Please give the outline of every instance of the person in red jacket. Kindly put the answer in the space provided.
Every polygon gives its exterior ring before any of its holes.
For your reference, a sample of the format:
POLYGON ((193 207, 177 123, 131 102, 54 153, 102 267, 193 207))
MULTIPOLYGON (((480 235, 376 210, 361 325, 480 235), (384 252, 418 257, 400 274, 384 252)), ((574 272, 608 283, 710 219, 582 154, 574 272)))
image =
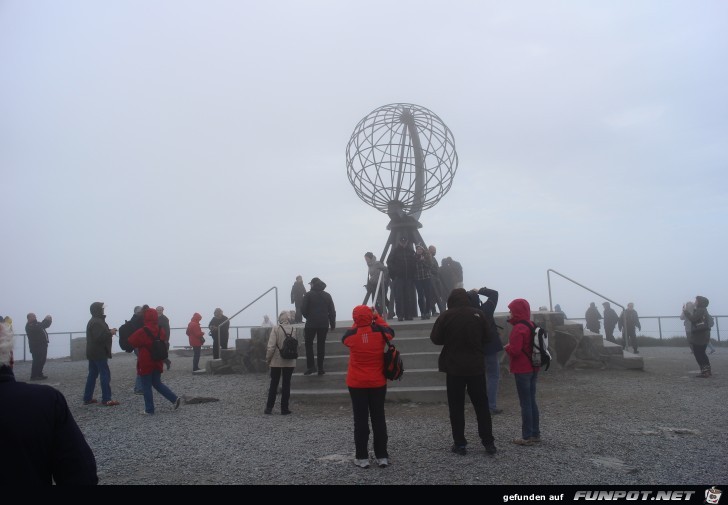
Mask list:
POLYGON ((384 374, 384 345, 394 337, 394 332, 380 316, 375 314, 371 307, 364 305, 358 305, 353 310, 354 327, 346 331, 342 339, 343 344, 349 348, 350 354, 346 379, 352 403, 354 422, 354 438, 356 451, 354 463, 361 468, 369 468, 368 442, 369 438, 369 418, 371 417, 374 451, 377 465, 382 468, 389 466, 387 447, 388 438, 384 407, 387 383, 384 374))
POLYGON ((510 359, 510 372, 514 375, 520 404, 522 421, 522 437, 514 439, 513 443, 520 445, 532 445, 541 441, 539 425, 539 412, 536 400, 536 385, 539 368, 532 365, 531 356, 533 345, 533 337, 534 323, 530 320, 531 316, 530 305, 525 299, 514 299, 508 306, 510 312, 508 321, 513 327, 509 336, 509 342, 504 348, 510 359))
POLYGON ((204 332, 202 331, 200 323, 202 316, 197 312, 193 314, 186 331, 186 333, 189 339, 189 343, 193 350, 193 372, 200 370, 199 365, 201 351, 201 347, 204 343, 204 332))
POLYGON ((159 336, 160 340, 167 341, 168 337, 158 323, 158 312, 154 309, 148 308, 143 313, 144 326, 129 336, 129 343, 138 351, 137 364, 137 375, 141 378, 145 407, 145 413, 150 415, 154 414, 154 407, 152 387, 174 404, 175 411, 181 405, 181 397, 177 396, 174 392, 161 382, 161 376, 164 366, 164 360, 153 360, 151 352, 153 337, 159 336))

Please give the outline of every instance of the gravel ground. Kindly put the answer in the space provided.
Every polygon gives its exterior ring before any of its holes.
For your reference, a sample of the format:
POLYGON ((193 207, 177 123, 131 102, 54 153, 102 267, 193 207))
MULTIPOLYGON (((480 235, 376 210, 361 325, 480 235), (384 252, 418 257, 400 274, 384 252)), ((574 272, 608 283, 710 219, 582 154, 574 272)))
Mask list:
MULTIPOLYGON (((145 484, 425 484, 674 485, 714 485, 728 482, 728 435, 725 430, 727 414, 728 350, 721 348, 710 357, 714 374, 712 379, 696 379, 697 365, 687 348, 642 347, 645 371, 615 370, 550 371, 540 374, 538 396, 543 444, 525 448, 509 442, 520 435, 520 416, 513 378, 503 374, 498 404, 505 412, 492 418, 498 454, 488 458, 479 442, 472 407, 466 401, 466 434, 470 442, 468 455, 461 457, 450 452, 451 438, 446 404, 386 403, 391 467, 362 469, 353 466, 353 420, 349 403, 320 405, 291 399, 292 416, 277 415, 263 415, 268 375, 192 375, 190 357, 174 356, 171 370, 163 374, 163 381, 180 396, 219 398, 219 402, 184 404, 176 411, 159 393, 155 393, 156 416, 143 416, 143 398, 133 394, 134 356, 122 353, 110 360, 113 398, 121 402, 120 407, 83 406, 81 401, 88 363, 51 359, 45 367, 46 383, 62 392, 96 456, 100 485, 145 484)), ((31 370, 29 363, 15 363, 17 380, 26 380, 31 370)), ((98 383, 94 397, 101 398, 98 383)))

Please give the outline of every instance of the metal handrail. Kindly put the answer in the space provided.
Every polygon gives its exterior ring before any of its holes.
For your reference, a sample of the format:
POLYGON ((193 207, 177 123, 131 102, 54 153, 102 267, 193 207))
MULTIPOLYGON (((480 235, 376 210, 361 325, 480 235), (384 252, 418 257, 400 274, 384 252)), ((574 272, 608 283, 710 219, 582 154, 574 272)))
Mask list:
POLYGON ((624 310, 626 310, 624 306, 613 300, 601 294, 558 272, 552 269, 547 269, 547 276, 549 296, 549 303, 550 311, 553 311, 550 274, 552 272, 577 285, 593 293, 607 301, 613 303, 624 310))
MULTIPOLYGON (((29 351, 27 345, 27 334, 21 333, 15 333, 16 338, 23 337, 23 348, 22 359, 15 355, 15 360, 19 362, 25 362, 30 360, 27 354, 29 351)), ((85 331, 75 331, 73 332, 48 332, 49 337, 56 335, 65 335, 69 337, 69 356, 71 355, 70 351, 73 339, 73 335, 86 335, 85 331)), ((660 334, 660 340, 663 338, 661 325, 659 321, 662 319, 679 319, 679 316, 672 316, 640 316, 640 320, 645 319, 658 319, 658 330, 660 334)), ((728 319, 728 315, 713 315, 715 322, 716 340, 720 343, 723 341, 720 333, 719 323, 721 319, 728 319)), ((230 326, 231 330, 236 330, 236 338, 239 338, 239 329, 247 329, 260 327, 260 325, 244 325, 242 326, 230 326)), ((181 327, 172 327, 171 330, 186 330, 186 326, 181 327)), ((572 321, 580 321, 586 318, 567 318, 572 321)))
MULTIPOLYGON (((221 326, 227 323, 235 317, 251 306, 260 299, 274 289, 276 293, 275 297, 276 307, 275 317, 277 322, 279 313, 278 308, 278 288, 274 286, 270 288, 263 293, 247 305, 231 316, 226 318, 226 320, 221 323, 216 328, 218 340, 219 342, 219 334, 221 326)), ((228 329, 230 326, 228 323, 228 329)))

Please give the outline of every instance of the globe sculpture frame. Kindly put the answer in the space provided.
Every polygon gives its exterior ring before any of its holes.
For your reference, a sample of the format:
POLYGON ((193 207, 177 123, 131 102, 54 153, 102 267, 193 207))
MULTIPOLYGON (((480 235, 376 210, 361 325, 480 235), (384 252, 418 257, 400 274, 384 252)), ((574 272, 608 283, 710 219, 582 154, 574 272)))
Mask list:
MULTIPOLYGON (((450 189, 459 163, 452 132, 434 112, 424 107, 408 103, 394 103, 377 108, 365 117, 357 124, 346 148, 347 175, 358 197, 367 204, 390 217, 390 223, 386 226, 390 233, 379 260, 384 262, 390 248, 394 246, 401 236, 406 236, 411 243, 427 245, 419 232, 421 213, 437 204, 450 189)), ((367 304, 369 292, 362 303, 367 304)))

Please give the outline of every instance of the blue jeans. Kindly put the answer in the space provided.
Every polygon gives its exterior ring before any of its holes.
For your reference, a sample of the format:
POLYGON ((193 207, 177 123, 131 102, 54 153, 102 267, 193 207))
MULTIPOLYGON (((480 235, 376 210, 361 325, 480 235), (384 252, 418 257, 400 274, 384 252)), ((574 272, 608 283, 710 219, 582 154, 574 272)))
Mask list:
POLYGON ((154 404, 152 387, 153 387, 168 400, 172 403, 175 403, 178 397, 174 392, 161 382, 161 372, 157 370, 148 375, 138 376, 141 380, 143 393, 144 393, 145 411, 150 414, 154 414, 154 404))
POLYGON ((102 360, 88 360, 88 374, 84 394, 83 401, 87 402, 92 400, 94 389, 95 389, 96 379, 99 378, 102 392, 102 402, 106 402, 111 400, 111 395, 110 380, 111 376, 107 358, 102 360))
POLYGON ((522 421, 522 438, 527 439, 533 437, 540 437, 539 418, 539 413, 536 401, 536 394, 537 372, 529 373, 515 373, 514 375, 520 404, 522 421))
MULTIPOLYGON (((139 375, 137 375, 135 379, 134 392, 135 393, 143 392, 143 389, 141 380, 139 375)), ((138 350, 135 348, 133 351, 138 360, 138 350)))
POLYGON ((491 411, 496 410, 496 404, 499 381, 500 369, 499 360, 500 362, 501 351, 493 354, 486 354, 485 359, 486 378, 487 386, 487 392, 489 407, 491 411))

